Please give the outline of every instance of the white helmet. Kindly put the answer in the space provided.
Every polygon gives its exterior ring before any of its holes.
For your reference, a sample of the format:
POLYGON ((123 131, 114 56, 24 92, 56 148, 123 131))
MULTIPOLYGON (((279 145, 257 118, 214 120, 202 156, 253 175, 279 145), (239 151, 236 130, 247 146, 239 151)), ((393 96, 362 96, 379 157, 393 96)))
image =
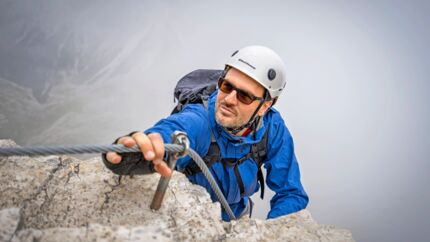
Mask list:
POLYGON ((262 85, 270 94, 271 98, 275 98, 279 96, 286 85, 285 66, 281 58, 272 50, 263 46, 249 46, 236 51, 235 51, 227 61, 225 66, 230 66, 235 68, 252 78, 262 85))

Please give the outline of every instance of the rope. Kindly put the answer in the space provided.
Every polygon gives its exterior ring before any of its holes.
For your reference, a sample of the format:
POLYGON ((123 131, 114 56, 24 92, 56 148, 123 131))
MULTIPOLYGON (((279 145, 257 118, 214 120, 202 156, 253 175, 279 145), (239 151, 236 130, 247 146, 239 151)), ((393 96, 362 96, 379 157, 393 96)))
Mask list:
POLYGON ((235 218, 234 214, 216 182, 209 170, 206 164, 203 160, 195 151, 190 148, 189 150, 189 154, 190 156, 196 163, 202 171, 202 172, 207 179, 210 185, 214 191, 218 199, 221 203, 226 212, 228 213, 230 220, 235 220, 235 218))
MULTIPOLYGON (((114 144, 110 145, 83 145, 61 146, 42 146, 22 147, 4 148, 0 148, 0 156, 39 156, 52 155, 75 154, 101 153, 105 153, 110 151, 123 153, 126 152, 140 152, 140 149, 136 146, 129 148, 124 146, 120 144, 114 144)), ((184 148, 180 145, 169 144, 165 144, 166 151, 171 152, 183 152, 184 148)))
MULTIPOLYGON (((0 148, 0 156, 38 156, 51 155, 74 154, 97 153, 105 153, 110 151, 122 153, 125 152, 140 152, 140 149, 136 146, 129 148, 119 144, 113 144, 111 145, 84 145, 62 146, 46 146, 22 147, 4 148, 0 148)), ((231 221, 235 219, 234 214, 216 182, 202 158, 196 153, 193 149, 189 148, 189 155, 196 163, 202 171, 202 172, 207 179, 211 187, 215 193, 222 206, 229 216, 231 221)), ((173 144, 165 144, 165 150, 169 152, 184 152, 184 146, 173 144)))

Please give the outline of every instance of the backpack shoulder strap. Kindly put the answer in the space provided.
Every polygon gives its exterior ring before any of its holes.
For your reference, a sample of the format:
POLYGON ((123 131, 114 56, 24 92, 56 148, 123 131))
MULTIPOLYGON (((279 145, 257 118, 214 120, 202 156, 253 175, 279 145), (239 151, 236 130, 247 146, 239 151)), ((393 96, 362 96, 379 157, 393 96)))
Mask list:
POLYGON ((251 148, 251 153, 253 158, 256 163, 258 168, 257 175, 257 179, 260 184, 261 190, 260 194, 260 198, 263 199, 264 198, 265 184, 264 177, 261 168, 263 162, 267 157, 267 142, 268 138, 269 128, 267 128, 260 142, 252 145, 251 148))
POLYGON ((258 167, 260 167, 262 166, 262 162, 266 159, 267 155, 267 148, 268 132, 268 128, 267 128, 262 138, 258 143, 251 145, 251 152, 252 156, 256 162, 258 167))

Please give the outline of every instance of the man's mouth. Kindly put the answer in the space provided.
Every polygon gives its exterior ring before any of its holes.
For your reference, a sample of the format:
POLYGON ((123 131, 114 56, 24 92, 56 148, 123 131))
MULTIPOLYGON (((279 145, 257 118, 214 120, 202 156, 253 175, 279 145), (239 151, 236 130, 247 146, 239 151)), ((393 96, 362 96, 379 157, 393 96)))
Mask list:
POLYGON ((228 116, 236 115, 236 114, 233 109, 229 108, 225 105, 221 104, 220 107, 222 114, 228 116))

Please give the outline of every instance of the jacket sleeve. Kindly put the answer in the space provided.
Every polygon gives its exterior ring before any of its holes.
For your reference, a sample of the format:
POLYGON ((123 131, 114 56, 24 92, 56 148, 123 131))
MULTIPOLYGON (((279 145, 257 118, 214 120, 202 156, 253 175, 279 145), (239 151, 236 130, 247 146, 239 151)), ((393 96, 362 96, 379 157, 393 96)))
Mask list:
POLYGON ((308 197, 301 184, 299 166, 294 153, 294 147, 292 138, 285 124, 280 116, 278 116, 269 131, 268 142, 268 158, 265 163, 265 167, 267 171, 266 185, 276 193, 270 201, 271 209, 266 218, 273 218, 299 211, 307 206, 308 202, 308 197))

